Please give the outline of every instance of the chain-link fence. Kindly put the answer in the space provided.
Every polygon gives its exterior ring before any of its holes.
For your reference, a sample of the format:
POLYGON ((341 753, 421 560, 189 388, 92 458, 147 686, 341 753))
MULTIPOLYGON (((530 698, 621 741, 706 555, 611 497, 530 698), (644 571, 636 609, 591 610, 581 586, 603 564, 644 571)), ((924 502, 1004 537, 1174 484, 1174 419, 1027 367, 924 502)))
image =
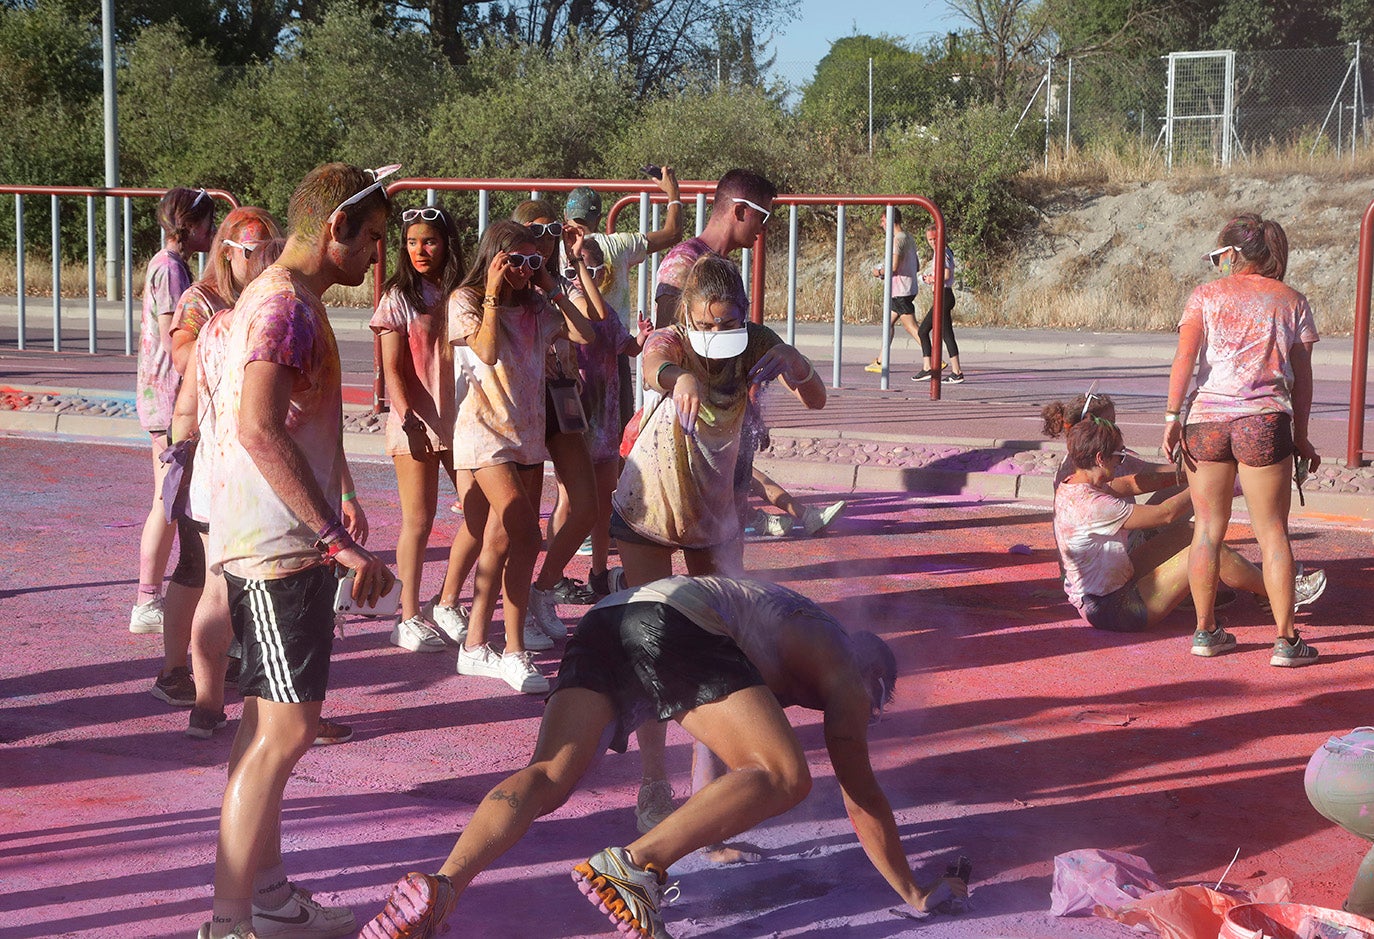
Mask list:
MULTIPOLYGON (((1009 76, 1005 105, 1043 133, 1046 151, 1100 146, 1155 157, 1165 164, 1228 164, 1253 160, 1276 149, 1307 156, 1354 154, 1370 144, 1365 83, 1372 55, 1354 44, 1331 48, 1257 51, 1184 51, 1156 57, 1090 56, 1022 66, 1009 76)), ((830 68, 822 83, 815 68, 804 62, 778 61, 771 67, 774 89, 786 107, 870 141, 894 125, 928 122, 936 102, 951 99, 957 103, 991 99, 990 76, 974 72, 962 75, 910 61, 874 59, 830 68)))

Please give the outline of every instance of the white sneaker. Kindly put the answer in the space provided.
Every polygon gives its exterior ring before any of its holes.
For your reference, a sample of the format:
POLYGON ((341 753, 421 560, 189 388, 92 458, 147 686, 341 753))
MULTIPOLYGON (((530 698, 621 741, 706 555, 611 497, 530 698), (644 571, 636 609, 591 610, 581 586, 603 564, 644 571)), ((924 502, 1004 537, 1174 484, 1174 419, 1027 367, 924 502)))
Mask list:
POLYGON ((1299 572, 1295 578, 1294 587, 1295 593, 1294 610, 1313 602, 1321 596, 1327 584, 1327 579, 1323 570, 1318 569, 1310 572, 1299 572))
POLYGON ((269 939, 274 936, 289 939, 331 939, 356 934, 357 927, 353 913, 346 907, 327 907, 314 900, 309 892, 292 884, 292 893, 285 905, 275 910, 263 910, 254 903, 252 919, 253 932, 257 939, 269 939))
POLYGON ((809 536, 813 536, 825 530, 842 514, 847 505, 846 501, 840 501, 820 509, 809 507, 804 511, 803 524, 809 536))
POLYGON ((527 611, 523 627, 522 638, 525 649, 533 651, 546 651, 554 648, 554 641, 548 637, 534 619, 533 609, 527 611))
POLYGON ((626 589, 627 587, 624 570, 620 565, 609 569, 607 574, 608 580, 608 586, 611 593, 616 593, 626 589))
POLYGON ((500 666, 501 655, 485 644, 471 650, 465 646, 459 649, 457 661, 457 673, 461 675, 480 677, 501 677, 500 666))
POLYGON ((447 638, 455 643, 463 643, 468 627, 468 611, 460 605, 456 606, 445 606, 434 602, 430 611, 430 617, 435 625, 447 638))
POLYGON ((794 524, 792 517, 786 514, 770 513, 760 510, 755 522, 755 530, 760 534, 772 537, 783 537, 789 534, 794 524))
POLYGON ((161 634, 163 630, 163 598, 159 596, 140 604, 135 605, 131 610, 129 632, 136 634, 161 634))
POLYGON ((590 534, 581 545, 577 551, 577 556, 592 556, 593 552, 592 540, 590 534))
POLYGON ((636 815, 636 827, 641 834, 646 834, 674 812, 676 807, 673 801, 674 795, 671 785, 667 780, 654 780, 641 783, 637 798, 636 815))
POLYGON ((522 693, 533 694, 547 693, 550 687, 549 682, 532 663, 532 653, 528 652, 501 654, 499 662, 499 676, 513 689, 522 693))
POLYGON ((434 653, 443 651, 446 647, 443 636, 420 616, 416 615, 408 619, 398 622, 391 633, 390 642, 394 645, 415 652, 434 653))
MULTIPOLYGON (((554 590, 542 590, 532 586, 530 593, 530 611, 534 624, 550 639, 563 639, 567 637, 567 626, 557 614, 554 590)), ((531 621, 527 617, 526 624, 531 621)))

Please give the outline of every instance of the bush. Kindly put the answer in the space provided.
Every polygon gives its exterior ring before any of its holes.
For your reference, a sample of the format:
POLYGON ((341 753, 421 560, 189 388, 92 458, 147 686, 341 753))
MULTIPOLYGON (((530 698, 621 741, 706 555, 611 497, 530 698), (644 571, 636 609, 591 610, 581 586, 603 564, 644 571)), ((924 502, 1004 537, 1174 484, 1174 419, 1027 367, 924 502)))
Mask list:
POLYGON ((1032 149, 1027 136, 1012 135, 1013 116, 986 105, 957 109, 947 105, 940 108, 930 128, 904 127, 884 135, 876 156, 879 189, 885 192, 907 192, 927 196, 940 208, 967 280, 977 283, 987 273, 992 256, 1031 216, 1034 210, 1016 195, 1015 177, 1030 165, 1032 149))

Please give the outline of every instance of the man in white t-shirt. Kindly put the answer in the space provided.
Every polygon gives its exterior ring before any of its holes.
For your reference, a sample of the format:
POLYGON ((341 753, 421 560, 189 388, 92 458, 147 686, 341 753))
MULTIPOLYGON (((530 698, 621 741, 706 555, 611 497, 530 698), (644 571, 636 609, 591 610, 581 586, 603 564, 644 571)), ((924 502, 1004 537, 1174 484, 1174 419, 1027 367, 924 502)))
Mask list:
MULTIPOLYGON (((648 233, 630 232, 603 233, 599 231, 602 219, 602 201, 599 193, 588 187, 578 187, 570 192, 565 207, 565 218, 586 228, 602 250, 606 267, 603 298, 620 317, 628 332, 633 335, 637 329, 637 311, 630 295, 629 272, 632 267, 645 261, 649 254, 666 251, 681 241, 683 230, 680 191, 674 167, 662 166, 657 180, 659 187, 669 199, 662 228, 648 233)), ((619 357, 620 420, 622 428, 634 414, 634 388, 629 358, 619 357)))
POLYGON ((351 935, 357 926, 348 908, 321 906, 287 879, 281 860, 281 805, 284 787, 301 755, 314 743, 327 684, 334 625, 335 565, 355 574, 354 600, 371 606, 395 581, 382 562, 355 542, 342 510, 352 496, 342 445, 341 367, 335 338, 320 297, 332 284, 360 285, 376 256, 376 243, 385 236, 387 203, 378 172, 333 162, 311 170, 290 198, 288 242, 278 263, 266 269, 241 295, 225 341, 222 376, 213 393, 217 438, 211 479, 209 560, 227 579, 233 628, 244 646, 239 683, 245 703, 230 760, 216 858, 212 921, 202 926, 198 939, 292 936, 328 937, 351 935))

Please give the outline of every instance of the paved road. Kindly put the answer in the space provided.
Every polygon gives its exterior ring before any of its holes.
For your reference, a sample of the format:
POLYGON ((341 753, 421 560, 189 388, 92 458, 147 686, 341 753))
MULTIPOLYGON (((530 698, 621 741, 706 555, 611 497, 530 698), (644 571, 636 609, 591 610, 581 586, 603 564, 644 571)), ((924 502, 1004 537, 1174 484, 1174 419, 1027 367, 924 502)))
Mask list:
MULTIPOLYGON (((665 915, 678 937, 920 936, 929 939, 1122 937, 1124 928, 1092 918, 1054 921, 1046 915, 1053 855, 1082 847, 1122 848, 1144 856, 1167 883, 1215 882, 1240 847, 1228 883, 1249 887, 1287 876, 1299 901, 1337 906, 1367 844, 1328 825, 1304 801, 1301 775, 1308 756, 1330 734, 1369 722, 1374 581, 1367 533, 1301 522, 1295 536, 1305 562, 1328 570, 1332 586, 1300 623, 1324 656, 1313 668, 1280 671, 1267 665, 1271 631, 1252 602, 1240 599, 1226 612, 1243 645, 1237 654, 1209 661, 1187 654, 1190 618, 1182 612, 1146 635, 1100 634, 1078 623, 1058 592, 1052 541, 1044 509, 988 500, 874 492, 852 496, 850 512, 825 539, 750 543, 750 570, 811 596, 844 622, 876 630, 894 646, 901 672, 894 708, 872 733, 875 768, 895 807, 904 847, 917 871, 930 876, 960 853, 974 860, 976 909, 967 916, 915 925, 890 913, 896 899, 868 865, 849 830, 814 714, 792 712, 817 782, 805 803, 747 836, 767 857, 760 863, 720 871, 693 857, 674 868, 683 896, 665 915)), ((126 633, 149 462, 145 447, 0 436, 0 648, 0 935, 13 939, 65 936, 187 937, 208 914, 213 845, 229 738, 193 742, 182 735, 186 718, 147 694, 160 658, 159 638, 126 633)), ((354 743, 309 753, 287 791, 286 862, 295 880, 365 917, 375 912, 389 883, 408 869, 434 869, 487 788, 525 762, 534 743, 541 703, 489 680, 457 677, 452 653, 420 657, 388 646, 389 623, 352 619, 337 650, 326 714, 358 728, 354 743)), ((607 844, 628 841, 638 766, 632 754, 603 760, 584 789, 474 883, 457 908, 454 934, 496 939, 607 936, 610 930, 568 883, 570 865, 607 844)), ((399 521, 390 466, 365 460, 354 467, 377 547, 389 560, 399 521)), ((426 585, 433 586, 455 522, 445 513, 430 545, 426 585)), ((687 741, 674 731, 668 753, 676 786, 686 788, 687 741)), ((1233 542, 1254 557, 1248 529, 1235 527, 1233 542)), ((557 652, 538 659, 551 672, 557 652)))

